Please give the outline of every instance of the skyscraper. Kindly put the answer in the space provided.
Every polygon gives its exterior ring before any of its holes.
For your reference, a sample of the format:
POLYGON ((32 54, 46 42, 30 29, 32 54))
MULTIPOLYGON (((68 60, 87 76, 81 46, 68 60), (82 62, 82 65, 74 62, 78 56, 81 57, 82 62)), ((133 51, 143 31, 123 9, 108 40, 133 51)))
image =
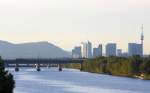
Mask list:
POLYGON ((83 42, 82 43, 82 56, 83 58, 87 58, 87 43, 83 42))
POLYGON ((82 43, 83 47, 83 51, 82 54, 83 52, 82 57, 85 58, 92 58, 92 43, 88 41, 89 42, 86 42, 82 43))
POLYGON ((88 41, 87 44, 87 58, 92 58, 92 43, 88 41))
POLYGON ((117 49, 117 55, 118 57, 122 57, 122 49, 117 49))
POLYGON ((140 38, 141 42, 140 44, 134 43, 129 43, 128 46, 128 56, 132 56, 136 55, 143 56, 143 51, 144 37, 144 28, 142 23, 141 30, 141 40, 140 38))
POLYGON ((107 57, 112 56, 116 56, 116 53, 117 49, 116 51, 117 47, 116 43, 108 43, 106 46, 106 56, 109 56, 107 57))
POLYGON ((143 45, 141 44, 133 43, 129 43, 128 46, 128 55, 131 56, 137 55, 142 56, 143 56, 143 45))
POLYGON ((102 45, 100 44, 97 48, 93 48, 93 57, 95 58, 101 56, 102 56, 102 45))
POLYGON ((72 50, 72 57, 75 58, 81 58, 82 57, 81 54, 81 46, 77 46, 73 48, 75 49, 72 50))

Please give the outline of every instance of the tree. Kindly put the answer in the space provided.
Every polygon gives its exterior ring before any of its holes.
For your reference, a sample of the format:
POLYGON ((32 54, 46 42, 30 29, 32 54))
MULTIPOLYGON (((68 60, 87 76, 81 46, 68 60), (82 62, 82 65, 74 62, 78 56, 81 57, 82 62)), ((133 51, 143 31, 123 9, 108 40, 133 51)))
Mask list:
POLYGON ((13 93, 13 90, 15 86, 15 82, 13 78, 13 75, 11 74, 7 71, 5 71, 4 63, 1 58, 0 56, 0 93, 13 93))
POLYGON ((144 58, 144 60, 141 65, 140 68, 141 69, 141 73, 146 74, 150 74, 150 57, 146 57, 148 58, 144 58))
POLYGON ((140 74, 140 66, 143 61, 141 57, 138 55, 134 55, 136 56, 131 57, 131 61, 132 71, 134 74, 140 74))

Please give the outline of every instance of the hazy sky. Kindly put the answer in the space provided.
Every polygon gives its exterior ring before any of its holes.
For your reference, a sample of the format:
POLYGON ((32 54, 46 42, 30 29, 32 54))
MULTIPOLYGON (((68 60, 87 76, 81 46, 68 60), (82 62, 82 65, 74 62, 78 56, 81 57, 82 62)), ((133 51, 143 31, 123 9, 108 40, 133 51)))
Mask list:
POLYGON ((128 42, 140 42, 140 36, 141 30, 140 28, 141 24, 144 24, 144 29, 145 39, 144 43, 145 49, 144 48, 145 53, 150 53, 150 0, 0 0, 0 40, 4 40, 16 43, 27 42, 46 41, 50 42, 67 50, 71 50, 75 45, 79 45, 83 41, 90 40, 93 44, 94 48, 99 43, 105 44, 109 42, 114 42, 118 43, 118 48, 122 48, 127 51, 128 42))

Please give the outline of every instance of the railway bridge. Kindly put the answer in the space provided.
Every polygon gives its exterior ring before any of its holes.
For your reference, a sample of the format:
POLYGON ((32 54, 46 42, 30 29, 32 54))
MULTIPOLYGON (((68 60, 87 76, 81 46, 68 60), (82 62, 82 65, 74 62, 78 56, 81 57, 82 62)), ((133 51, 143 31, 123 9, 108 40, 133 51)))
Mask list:
POLYGON ((65 64, 80 64, 80 70, 84 69, 83 68, 83 65, 84 59, 74 59, 68 58, 64 58, 62 59, 18 59, 4 60, 5 66, 6 67, 11 67, 11 66, 15 67, 15 70, 16 72, 19 71, 19 67, 24 66, 34 66, 35 65, 37 71, 41 71, 41 66, 51 66, 49 65, 54 64, 58 66, 60 72, 61 70, 62 72, 62 67, 63 69, 62 65, 65 64))

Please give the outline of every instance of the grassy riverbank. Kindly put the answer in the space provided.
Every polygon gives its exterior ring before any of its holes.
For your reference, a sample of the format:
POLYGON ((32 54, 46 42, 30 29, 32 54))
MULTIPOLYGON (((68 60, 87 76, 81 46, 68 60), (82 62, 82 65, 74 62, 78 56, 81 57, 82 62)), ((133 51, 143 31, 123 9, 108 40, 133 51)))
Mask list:
MULTIPOLYGON (((141 56, 134 56, 129 58, 115 57, 100 57, 93 59, 89 59, 85 60, 85 62, 83 64, 83 71, 94 73, 107 74, 111 75, 120 76, 130 77, 144 79, 150 80, 150 57, 144 58, 139 57, 141 56)), ((80 65, 78 64, 67 64, 69 65, 65 65, 65 67, 70 68, 80 69, 80 65)))

